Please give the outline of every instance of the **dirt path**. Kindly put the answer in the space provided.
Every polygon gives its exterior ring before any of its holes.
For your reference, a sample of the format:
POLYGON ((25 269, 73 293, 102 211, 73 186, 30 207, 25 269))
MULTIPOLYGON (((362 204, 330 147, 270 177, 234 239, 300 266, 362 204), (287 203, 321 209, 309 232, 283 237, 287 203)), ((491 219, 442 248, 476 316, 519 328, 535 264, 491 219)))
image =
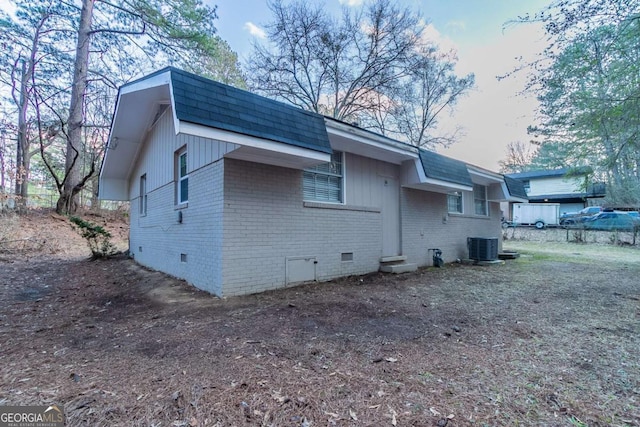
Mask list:
POLYGON ((564 257, 545 254, 490 267, 452 265, 401 276, 370 275, 240 298, 218 299, 162 274, 142 269, 126 258, 98 261, 47 259, 23 263, 0 262, 0 404, 63 404, 70 426, 205 426, 269 425, 278 426, 363 425, 467 426, 557 425, 622 426, 640 425, 640 292, 638 263, 623 260, 594 263, 564 261, 564 257))

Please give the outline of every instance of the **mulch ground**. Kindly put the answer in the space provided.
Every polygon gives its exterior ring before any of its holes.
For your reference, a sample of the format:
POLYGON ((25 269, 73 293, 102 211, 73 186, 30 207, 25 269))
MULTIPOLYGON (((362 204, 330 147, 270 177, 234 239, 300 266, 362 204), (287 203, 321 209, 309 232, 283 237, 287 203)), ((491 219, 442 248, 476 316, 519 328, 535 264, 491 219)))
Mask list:
POLYGON ((69 426, 468 426, 640 426, 640 266, 632 262, 577 263, 552 257, 525 257, 496 266, 451 265, 398 276, 374 274, 243 297, 219 299, 165 275, 143 269, 125 257, 94 262, 51 255, 27 261, 0 260, 0 404, 62 404, 69 426))

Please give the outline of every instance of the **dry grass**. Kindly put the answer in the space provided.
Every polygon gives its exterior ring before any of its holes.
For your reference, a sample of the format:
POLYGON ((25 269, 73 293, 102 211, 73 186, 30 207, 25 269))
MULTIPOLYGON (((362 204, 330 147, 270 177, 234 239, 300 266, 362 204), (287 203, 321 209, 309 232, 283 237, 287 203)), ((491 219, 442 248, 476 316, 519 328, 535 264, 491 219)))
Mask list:
MULTIPOLYGON (((91 255, 86 243, 78 234, 73 232, 69 221, 66 217, 58 215, 50 209, 34 209, 20 215, 10 212, 0 213, 0 260, 10 261, 16 259, 26 259, 55 256, 64 258, 77 257, 86 257, 91 255)), ((120 250, 126 250, 128 246, 128 226, 123 215, 108 214, 104 216, 90 213, 81 214, 81 216, 89 221, 105 226, 114 236, 112 240, 120 250)))

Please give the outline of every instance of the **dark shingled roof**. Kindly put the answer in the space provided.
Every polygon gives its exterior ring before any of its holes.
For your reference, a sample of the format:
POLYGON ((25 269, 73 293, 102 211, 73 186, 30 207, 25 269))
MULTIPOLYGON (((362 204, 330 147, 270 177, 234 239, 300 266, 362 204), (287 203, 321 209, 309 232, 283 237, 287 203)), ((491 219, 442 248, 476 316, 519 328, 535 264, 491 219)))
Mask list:
POLYGON ((589 174, 593 172, 592 168, 585 166, 583 167, 569 168, 565 168, 550 170, 537 170, 518 173, 508 174, 509 177, 521 180, 523 179, 540 178, 553 177, 569 175, 578 175, 589 174))
POLYGON ((323 116, 211 80, 172 67, 168 67, 152 75, 170 71, 176 115, 179 120, 287 144, 326 153, 332 152, 323 116))
POLYGON ((419 155, 425 174, 429 178, 472 187, 473 184, 466 165, 464 162, 449 158, 431 151, 420 149, 419 155))
POLYGON ((515 179, 505 175, 504 180, 507 187, 508 191, 511 196, 516 197, 523 199, 529 199, 526 192, 522 181, 515 179))

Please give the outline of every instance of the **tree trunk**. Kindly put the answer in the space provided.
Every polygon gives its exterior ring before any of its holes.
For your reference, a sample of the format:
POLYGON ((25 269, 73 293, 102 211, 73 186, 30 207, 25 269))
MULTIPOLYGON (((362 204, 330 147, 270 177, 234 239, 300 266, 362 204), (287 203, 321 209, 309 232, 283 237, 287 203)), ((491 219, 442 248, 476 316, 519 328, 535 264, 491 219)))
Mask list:
POLYGON ((15 192, 16 196, 21 196, 22 200, 19 203, 26 203, 26 198, 28 195, 28 178, 29 166, 28 162, 29 140, 27 121, 28 97, 28 89, 33 69, 31 64, 27 65, 26 61, 22 61, 22 68, 20 76, 20 91, 18 115, 18 129, 16 147, 16 169, 15 192))
POLYGON ((36 30, 32 41, 30 54, 28 60, 23 60, 20 75, 20 87, 18 103, 18 131, 16 149, 16 164, 17 170, 15 190, 15 194, 21 197, 21 203, 26 204, 28 193, 28 189, 30 170, 30 160, 32 156, 30 152, 30 145, 31 143, 28 126, 28 109, 33 97, 29 92, 34 89, 31 85, 35 71, 42 28, 44 24, 49 18, 49 14, 44 14, 39 21, 35 29, 36 30))
POLYGON ((83 113, 84 97, 86 92, 89 56, 90 36, 93 8, 95 0, 83 0, 77 41, 68 125, 68 131, 66 152, 64 185, 57 203, 56 211, 60 214, 72 214, 77 210, 79 189, 77 187, 82 180, 81 173, 81 165, 83 113))
POLYGON ((4 135, 2 132, 1 136, 0 155, 0 194, 5 193, 5 182, 6 180, 5 175, 5 171, 6 165, 5 160, 6 140, 4 135))

